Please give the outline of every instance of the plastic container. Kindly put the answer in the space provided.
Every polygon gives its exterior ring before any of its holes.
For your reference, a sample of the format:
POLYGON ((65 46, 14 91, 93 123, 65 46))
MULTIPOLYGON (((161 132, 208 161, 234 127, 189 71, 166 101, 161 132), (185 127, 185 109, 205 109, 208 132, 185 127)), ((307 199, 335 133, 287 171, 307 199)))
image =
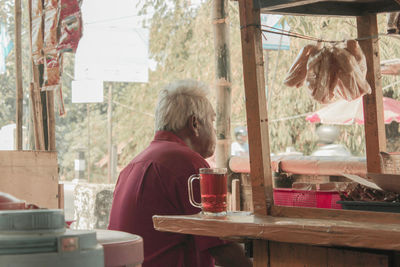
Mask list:
POLYGON ((103 246, 104 250, 104 257, 105 267, 123 267, 127 266, 134 267, 140 267, 144 259, 143 240, 140 236, 120 231, 108 230, 104 230, 96 229, 97 237, 97 241, 103 246))
POLYGON ((103 248, 97 241, 95 231, 83 230, 75 230, 65 229, 65 222, 64 215, 62 210, 58 210, 37 209, 35 210, 8 210, 0 211, 0 267, 46 267, 50 266, 63 267, 104 267, 104 259, 103 248))
POLYGON ((337 203, 337 202, 341 200, 339 193, 336 191, 318 191, 316 192, 317 202, 317 208, 339 209, 342 209, 342 205, 337 203))
POLYGON ((275 188, 273 193, 274 197, 274 201, 275 205, 282 206, 308 207, 316 207, 316 191, 314 190, 303 190, 293 189, 279 188, 275 188))
POLYGON ((341 204, 343 208, 343 209, 350 210, 372 211, 379 212, 389 212, 400 213, 400 203, 384 202, 379 202, 357 201, 337 201, 337 203, 341 204))
POLYGON ((304 207, 321 208, 338 209, 342 209, 341 205, 336 202, 341 199, 337 191, 328 191, 306 190, 293 189, 279 188, 274 188, 274 201, 275 205, 282 206, 304 207))

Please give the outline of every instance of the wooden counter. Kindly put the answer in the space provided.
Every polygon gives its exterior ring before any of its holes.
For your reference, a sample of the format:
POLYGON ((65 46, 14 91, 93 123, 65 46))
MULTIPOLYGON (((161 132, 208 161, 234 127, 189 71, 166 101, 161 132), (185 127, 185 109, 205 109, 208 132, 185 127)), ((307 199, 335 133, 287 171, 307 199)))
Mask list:
MULTIPOLYGON (((211 236, 226 238, 234 238, 261 239, 280 242, 325 246, 368 248, 373 249, 400 251, 400 224, 392 224, 370 223, 353 221, 301 218, 273 217, 273 216, 254 215, 247 212, 234 212, 222 217, 213 217, 200 214, 193 215, 171 216, 161 216, 157 215, 153 216, 153 222, 156 230, 187 234, 211 236)), ((386 213, 370 213, 375 216, 384 216, 386 213)))

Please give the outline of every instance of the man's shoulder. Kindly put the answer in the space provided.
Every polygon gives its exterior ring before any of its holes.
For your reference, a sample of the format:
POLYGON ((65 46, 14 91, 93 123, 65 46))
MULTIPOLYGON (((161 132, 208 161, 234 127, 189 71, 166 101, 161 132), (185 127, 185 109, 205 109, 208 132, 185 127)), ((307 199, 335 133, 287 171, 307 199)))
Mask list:
POLYGON ((193 168, 197 170, 199 168, 208 166, 208 164, 204 158, 199 154, 188 147, 177 144, 152 144, 142 152, 135 157, 130 163, 131 166, 138 165, 149 164, 153 165, 153 167, 170 169, 193 168))

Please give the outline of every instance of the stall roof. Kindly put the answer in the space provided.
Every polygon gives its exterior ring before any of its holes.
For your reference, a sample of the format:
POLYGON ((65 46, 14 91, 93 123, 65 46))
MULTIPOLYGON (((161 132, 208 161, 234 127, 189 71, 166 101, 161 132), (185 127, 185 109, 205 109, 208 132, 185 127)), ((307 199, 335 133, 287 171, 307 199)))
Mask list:
POLYGON ((260 8, 261 13, 297 14, 300 15, 322 15, 345 16, 360 16, 366 13, 378 13, 400 11, 400 0, 335 0, 337 1, 317 0, 253 0, 255 8, 260 8))

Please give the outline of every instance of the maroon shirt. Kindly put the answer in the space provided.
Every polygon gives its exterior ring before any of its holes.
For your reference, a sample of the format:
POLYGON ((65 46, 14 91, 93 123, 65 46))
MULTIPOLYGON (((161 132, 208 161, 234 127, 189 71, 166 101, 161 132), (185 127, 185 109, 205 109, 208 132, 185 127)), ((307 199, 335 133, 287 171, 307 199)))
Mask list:
MULTIPOLYGON (((121 172, 115 188, 113 202, 110 217, 109 229, 118 230, 140 235, 144 241, 144 260, 143 267, 153 266, 158 267, 164 266, 169 267, 205 267, 214 266, 214 260, 207 250, 209 248, 227 243, 217 238, 179 234, 156 231, 153 226, 152 215, 174 215, 195 214, 201 211, 190 204, 188 197, 187 181, 190 175, 198 173, 199 168, 205 168, 209 167, 208 163, 197 153, 192 150, 178 137, 171 132, 160 131, 155 134, 154 139, 149 146, 129 163, 121 172)), ((194 182, 195 199, 199 202, 200 196, 198 183, 194 182)))

